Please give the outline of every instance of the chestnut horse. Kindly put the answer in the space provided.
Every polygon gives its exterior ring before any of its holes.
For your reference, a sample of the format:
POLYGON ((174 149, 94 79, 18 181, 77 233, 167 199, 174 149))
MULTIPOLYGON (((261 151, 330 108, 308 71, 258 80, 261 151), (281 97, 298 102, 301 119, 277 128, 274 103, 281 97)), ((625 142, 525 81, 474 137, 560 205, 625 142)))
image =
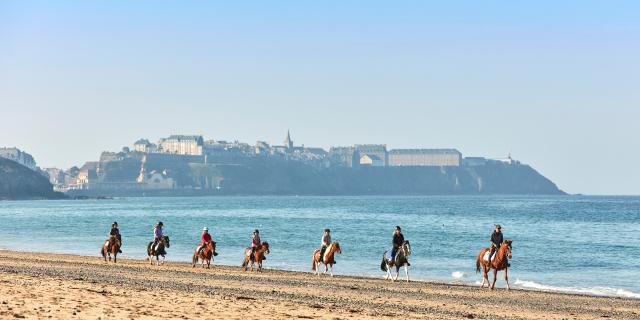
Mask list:
POLYGON ((116 236, 110 236, 108 240, 105 240, 105 241, 101 249, 101 253, 104 258, 106 263, 108 256, 108 261, 111 261, 111 255, 113 255, 113 260, 115 264, 117 261, 117 255, 121 246, 121 242, 118 240, 116 236))
POLYGON ((340 246, 338 242, 332 242, 326 249, 322 261, 320 261, 320 249, 314 249, 312 257, 312 271, 316 271, 316 275, 319 275, 319 267, 321 263, 325 265, 325 270, 323 273, 329 272, 332 277, 333 277, 332 269, 334 264, 336 264, 335 258, 335 254, 337 253, 341 254, 341 250, 340 246))
POLYGON ((391 277, 391 280, 394 281, 398 279, 399 275, 399 271, 400 267, 404 266, 406 277, 406 281, 409 282, 408 267, 409 264, 408 257, 411 253, 411 249, 409 241, 404 241, 402 245, 399 247, 394 260, 389 260, 387 257, 387 250, 383 254, 381 265, 381 270, 388 272, 385 279, 389 279, 391 277), (395 265, 396 273, 395 277, 392 277, 391 276, 391 268, 395 265))
POLYGON ((480 264, 483 268, 483 278, 481 288, 484 287, 485 281, 490 288, 493 290, 495 285, 498 271, 504 270, 504 278, 506 282, 506 289, 509 290, 508 273, 508 261, 512 256, 512 240, 504 240, 500 248, 494 255, 493 259, 489 261, 490 248, 483 248, 478 255, 476 263, 476 273, 480 272, 480 264), (494 276, 492 284, 489 286, 488 271, 493 268, 493 274, 494 276))
POLYGON ((204 245, 200 245, 196 246, 192 260, 193 266, 194 268, 200 258, 202 267, 203 269, 205 261, 207 265, 207 269, 209 269, 214 254, 216 249, 216 242, 212 241, 207 241, 204 245), (202 250, 198 249, 202 246, 202 250))
POLYGON ((147 247, 147 251, 148 257, 150 264, 154 264, 153 263, 152 257, 156 257, 157 264, 163 264, 165 259, 166 252, 165 248, 169 248, 170 247, 170 243, 168 235, 164 235, 160 240, 156 247, 157 248, 153 248, 153 242, 149 242, 147 247), (163 258, 162 262, 158 261, 160 256, 163 258))
POLYGON ((252 258, 251 255, 252 248, 245 248, 245 256, 242 266, 246 272, 249 264, 252 272, 254 268, 254 264, 257 264, 257 271, 262 271, 262 263, 265 258, 265 255, 270 253, 269 246, 268 242, 262 242, 255 250, 252 258))

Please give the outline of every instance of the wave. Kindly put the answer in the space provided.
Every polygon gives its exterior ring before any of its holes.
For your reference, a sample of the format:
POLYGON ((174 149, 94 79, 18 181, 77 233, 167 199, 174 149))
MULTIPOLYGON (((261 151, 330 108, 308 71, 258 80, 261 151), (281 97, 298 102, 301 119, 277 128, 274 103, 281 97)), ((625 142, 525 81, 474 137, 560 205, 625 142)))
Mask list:
POLYGON ((515 285, 525 289, 529 289, 543 291, 548 291, 570 293, 582 294, 598 296, 607 296, 640 299, 640 293, 634 292, 626 289, 607 287, 572 287, 554 286, 537 283, 532 281, 528 281, 517 279, 514 284, 515 285))
POLYGON ((459 271, 454 271, 456 272, 452 272, 451 276, 454 278, 459 279, 468 277, 468 273, 459 271))

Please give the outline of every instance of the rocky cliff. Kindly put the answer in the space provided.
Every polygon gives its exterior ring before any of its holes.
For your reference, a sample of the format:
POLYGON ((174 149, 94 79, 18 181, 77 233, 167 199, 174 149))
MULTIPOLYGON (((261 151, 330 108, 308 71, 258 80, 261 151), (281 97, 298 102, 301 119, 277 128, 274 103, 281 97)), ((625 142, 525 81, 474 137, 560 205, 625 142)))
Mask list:
POLYGON ((65 198, 64 194, 53 191, 53 187, 47 178, 40 174, 26 167, 11 160, 0 158, 0 199, 54 199, 65 198))

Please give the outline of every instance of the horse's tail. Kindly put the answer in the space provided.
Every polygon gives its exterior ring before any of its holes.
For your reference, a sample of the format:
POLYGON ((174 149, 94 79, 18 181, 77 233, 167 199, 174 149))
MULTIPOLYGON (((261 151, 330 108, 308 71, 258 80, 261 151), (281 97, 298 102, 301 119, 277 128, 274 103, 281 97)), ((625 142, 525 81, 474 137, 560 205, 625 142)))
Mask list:
POLYGON ((480 267, 483 254, 484 249, 483 251, 482 249, 476 260, 476 273, 479 273, 480 271, 480 267))
POLYGON ((246 257, 243 259, 242 266, 244 268, 248 265, 249 259, 247 259, 246 257))
POLYGON ((316 270, 316 264, 315 251, 314 254, 312 256, 312 263, 311 270, 314 271, 316 270))
POLYGON ((382 271, 386 272, 387 270, 387 264, 385 262, 385 256, 387 252, 386 250, 383 254, 381 263, 380 267, 382 271))

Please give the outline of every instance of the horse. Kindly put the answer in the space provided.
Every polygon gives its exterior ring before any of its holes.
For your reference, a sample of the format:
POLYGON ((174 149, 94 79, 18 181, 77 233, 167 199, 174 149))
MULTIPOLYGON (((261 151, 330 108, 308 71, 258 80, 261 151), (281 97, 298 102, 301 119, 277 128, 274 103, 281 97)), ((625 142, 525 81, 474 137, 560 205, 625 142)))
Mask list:
POLYGON ((326 249, 321 263, 320 259, 320 249, 314 249, 312 256, 312 265, 311 270, 316 272, 316 275, 319 275, 319 267, 322 262, 325 266, 325 270, 323 273, 329 272, 332 277, 333 277, 332 269, 334 264, 336 264, 335 258, 335 254, 337 253, 341 254, 341 250, 340 246, 338 242, 332 242, 326 249))
POLYGON ((504 240, 498 251, 494 255, 493 259, 489 262, 490 248, 483 248, 477 257, 476 266, 476 273, 480 272, 480 267, 482 264, 483 270, 483 279, 480 287, 483 288, 486 281, 488 287, 493 290, 495 285, 498 271, 504 270, 504 278, 506 282, 506 289, 509 290, 508 273, 508 261, 512 256, 512 240, 504 240), (492 283, 489 287, 488 271, 492 268, 494 277, 492 283))
POLYGON ((406 277, 406 281, 409 282, 408 267, 409 264, 408 257, 411 253, 411 249, 409 241, 404 241, 402 245, 399 247, 394 260, 389 260, 387 257, 387 251, 384 252, 381 263, 381 270, 386 272, 387 274, 385 279, 389 279, 391 277, 392 282, 398 279, 399 275, 399 271, 400 267, 404 266, 406 277), (395 278, 391 276, 391 269, 394 265, 396 269, 396 273, 395 278))
POLYGON ((268 242, 263 242, 257 247, 256 247, 252 258, 251 250, 253 249, 249 248, 245 248, 245 255, 242 266, 246 272, 248 267, 250 263, 251 271, 253 271, 254 266, 257 262, 257 271, 262 271, 262 263, 265 258, 265 255, 270 253, 269 246, 268 242))
POLYGON ((121 246, 121 242, 120 241, 117 237, 112 235, 113 236, 110 236, 108 240, 105 240, 103 245, 101 249, 101 253, 104 258, 105 262, 107 262, 107 258, 108 256, 108 261, 111 261, 111 255, 113 255, 113 260, 115 264, 117 261, 117 255, 121 246))
POLYGON ((153 246, 153 242, 149 242, 147 247, 147 251, 148 257, 150 264, 153 264, 152 257, 156 257, 157 264, 163 264, 164 262, 166 253, 165 248, 169 248, 170 247, 170 243, 168 235, 164 235, 159 241, 156 247, 158 249, 154 250, 153 246), (158 259, 161 255, 163 259, 161 263, 158 259))
POLYGON ((203 269, 205 261, 207 265, 207 269, 209 269, 212 260, 216 249, 216 241, 208 241, 203 245, 196 246, 192 260, 193 265, 194 269, 200 258, 202 267, 203 269), (202 246, 202 250, 201 247, 202 246))

